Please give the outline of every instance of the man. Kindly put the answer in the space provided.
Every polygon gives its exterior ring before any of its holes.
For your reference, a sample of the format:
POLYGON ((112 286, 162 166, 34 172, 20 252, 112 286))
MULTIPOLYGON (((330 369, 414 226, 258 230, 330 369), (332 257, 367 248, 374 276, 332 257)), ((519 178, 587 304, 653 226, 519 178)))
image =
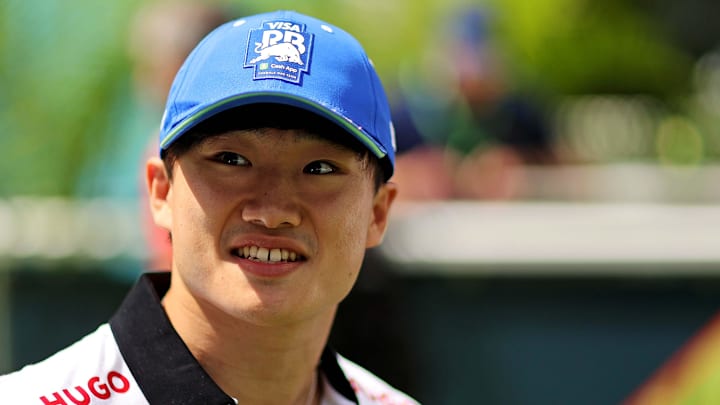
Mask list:
POLYGON ((327 23, 292 12, 275 12, 228 22, 209 34, 196 48, 179 71, 170 92, 160 134, 161 157, 148 160, 146 171, 151 210, 155 222, 169 231, 173 245, 172 272, 144 275, 107 325, 45 361, 0 378, 0 398, 14 404, 381 404, 413 404, 417 403, 325 346, 339 302, 348 294, 358 275, 366 248, 380 244, 397 189, 388 181, 394 166, 394 138, 387 101, 379 80, 361 46, 347 33, 327 23))

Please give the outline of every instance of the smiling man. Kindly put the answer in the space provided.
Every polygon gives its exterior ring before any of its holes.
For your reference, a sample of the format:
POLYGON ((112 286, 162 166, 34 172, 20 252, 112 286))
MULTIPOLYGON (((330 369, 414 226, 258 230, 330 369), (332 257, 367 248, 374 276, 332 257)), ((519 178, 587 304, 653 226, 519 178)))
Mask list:
POLYGON ((160 157, 149 159, 146 171, 151 209, 155 222, 170 232, 173 246, 172 272, 143 275, 108 324, 45 361, 0 378, 0 395, 4 402, 22 404, 275 404, 279 405, 412 404, 416 402, 325 346, 338 306, 355 284, 366 249, 381 243, 397 188, 389 181, 394 167, 394 137, 387 100, 377 75, 359 42, 337 27, 294 12, 276 12, 239 19, 220 26, 199 44, 179 71, 170 92, 160 134, 160 157))

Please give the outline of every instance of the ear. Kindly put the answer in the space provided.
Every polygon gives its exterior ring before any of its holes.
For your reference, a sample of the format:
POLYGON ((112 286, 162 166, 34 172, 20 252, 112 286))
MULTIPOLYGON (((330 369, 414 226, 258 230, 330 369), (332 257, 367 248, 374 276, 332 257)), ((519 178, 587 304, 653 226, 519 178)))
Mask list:
POLYGON ((147 188, 151 212, 155 224, 170 231, 172 223, 171 216, 171 209, 168 203, 169 198, 171 195, 171 182, 162 160, 156 157, 151 157, 146 164, 146 176, 147 188))
POLYGON ((370 248, 379 245, 382 241, 387 228, 390 209, 397 195, 397 185, 393 183, 389 182, 382 185, 379 189, 374 198, 371 222, 368 230, 366 247, 370 248))

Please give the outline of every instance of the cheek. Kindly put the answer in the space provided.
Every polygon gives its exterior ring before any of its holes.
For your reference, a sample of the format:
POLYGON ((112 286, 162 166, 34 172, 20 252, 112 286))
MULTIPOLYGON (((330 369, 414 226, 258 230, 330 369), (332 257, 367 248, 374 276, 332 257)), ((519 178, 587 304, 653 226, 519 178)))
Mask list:
POLYGON ((332 254, 339 262, 343 262, 348 275, 353 278, 358 271, 364 257, 371 212, 371 199, 357 193, 353 197, 346 199, 344 203, 334 204, 334 211, 329 207, 318 210, 325 219, 327 233, 326 237, 331 243, 330 247, 332 254), (329 215, 332 211, 333 215, 329 215))
MULTIPOLYGON (((225 195, 227 188, 216 186, 200 181, 195 181, 191 183, 192 190, 187 185, 173 196, 173 224, 177 223, 176 230, 178 232, 202 233, 211 232, 216 229, 225 209, 223 202, 228 201, 229 196, 225 195)), ((191 177, 189 181, 194 180, 191 177)))
POLYGON ((213 247, 213 236, 218 228, 216 216, 206 214, 210 212, 218 214, 220 207, 208 200, 197 200, 194 195, 185 190, 185 192, 175 194, 173 200, 173 208, 172 212, 173 222, 172 230, 173 247, 179 257, 185 256, 189 258, 196 257, 200 259, 210 255, 215 251, 213 247))
POLYGON ((210 212, 216 212, 214 206, 208 205, 206 201, 197 201, 192 194, 177 195, 173 211, 173 226, 172 235, 173 257, 173 271, 192 294, 211 303, 214 296, 228 283, 222 280, 222 273, 217 272, 220 261, 218 243, 217 221, 205 213, 210 212))

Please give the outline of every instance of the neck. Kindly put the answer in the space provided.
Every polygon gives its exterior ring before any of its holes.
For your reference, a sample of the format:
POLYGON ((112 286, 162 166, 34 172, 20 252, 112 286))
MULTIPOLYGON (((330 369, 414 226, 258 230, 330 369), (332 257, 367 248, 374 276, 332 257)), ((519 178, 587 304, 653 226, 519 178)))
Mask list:
POLYGON ((290 404, 303 405, 316 403, 315 395, 318 385, 316 369, 333 321, 335 311, 301 321, 266 325, 258 325, 235 318, 209 307, 198 300, 180 299, 189 295, 181 289, 171 287, 163 300, 163 305, 172 324, 193 355, 221 389, 241 403, 256 404, 290 404))

